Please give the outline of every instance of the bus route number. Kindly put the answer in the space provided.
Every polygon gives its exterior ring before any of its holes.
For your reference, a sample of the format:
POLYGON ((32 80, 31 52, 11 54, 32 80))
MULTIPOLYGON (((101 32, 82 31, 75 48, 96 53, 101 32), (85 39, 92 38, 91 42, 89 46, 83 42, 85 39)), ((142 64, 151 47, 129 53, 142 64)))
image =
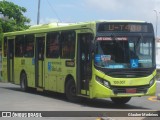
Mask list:
POLYGON ((113 81, 115 85, 116 84, 125 84, 125 81, 113 81))

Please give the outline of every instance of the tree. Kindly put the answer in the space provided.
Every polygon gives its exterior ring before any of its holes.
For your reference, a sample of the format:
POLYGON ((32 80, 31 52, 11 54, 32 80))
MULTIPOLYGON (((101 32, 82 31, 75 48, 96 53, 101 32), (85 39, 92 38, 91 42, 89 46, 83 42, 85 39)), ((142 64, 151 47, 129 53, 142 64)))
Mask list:
POLYGON ((23 13, 24 13, 28 10, 26 8, 22 7, 19 6, 14 4, 13 2, 10 2, 3 0, 1 1, 0 2, 0 40, 2 40, 2 33, 7 32, 18 31, 26 29, 29 27, 28 23, 30 23, 30 19, 24 16, 23 13))

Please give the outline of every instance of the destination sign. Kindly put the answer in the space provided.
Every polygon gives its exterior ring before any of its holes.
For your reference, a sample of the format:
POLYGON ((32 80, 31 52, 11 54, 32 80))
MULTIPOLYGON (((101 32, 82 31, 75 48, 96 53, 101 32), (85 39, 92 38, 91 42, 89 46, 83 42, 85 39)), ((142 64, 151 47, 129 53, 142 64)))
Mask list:
POLYGON ((109 41, 114 40, 125 41, 129 39, 126 37, 118 37, 114 38, 110 37, 97 37, 96 40, 99 41, 109 41))
POLYGON ((134 24, 120 23, 103 23, 99 24, 98 28, 98 32, 106 32, 104 31, 109 32, 151 32, 150 25, 148 24, 134 24))

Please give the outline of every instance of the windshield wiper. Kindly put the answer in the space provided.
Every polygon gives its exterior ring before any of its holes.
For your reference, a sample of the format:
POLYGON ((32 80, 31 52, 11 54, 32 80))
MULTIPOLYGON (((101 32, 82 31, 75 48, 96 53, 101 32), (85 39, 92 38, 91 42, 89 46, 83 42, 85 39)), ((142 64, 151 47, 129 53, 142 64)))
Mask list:
POLYGON ((142 39, 143 41, 143 35, 144 34, 140 33, 140 37, 138 39, 136 43, 135 47, 136 49, 139 44, 142 39))

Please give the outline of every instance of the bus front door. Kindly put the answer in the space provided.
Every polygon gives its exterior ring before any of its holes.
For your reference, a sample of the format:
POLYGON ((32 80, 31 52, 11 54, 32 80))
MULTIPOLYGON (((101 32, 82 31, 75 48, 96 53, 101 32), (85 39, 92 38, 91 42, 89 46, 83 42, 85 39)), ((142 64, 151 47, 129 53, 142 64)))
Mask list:
POLYGON ((91 58, 90 46, 92 37, 91 38, 92 34, 90 33, 81 33, 79 34, 78 35, 78 48, 77 69, 77 90, 78 94, 89 95, 89 81, 91 80, 92 72, 92 67, 91 69, 92 65, 91 58))
POLYGON ((7 72, 8 82, 12 82, 13 84, 14 80, 14 39, 9 39, 8 41, 8 45, 7 49, 8 47, 7 58, 7 72))
POLYGON ((35 57, 35 81, 36 87, 41 88, 43 88, 43 85, 44 81, 43 83, 44 77, 44 52, 45 40, 45 36, 41 36, 43 37, 36 37, 36 42, 35 57))

